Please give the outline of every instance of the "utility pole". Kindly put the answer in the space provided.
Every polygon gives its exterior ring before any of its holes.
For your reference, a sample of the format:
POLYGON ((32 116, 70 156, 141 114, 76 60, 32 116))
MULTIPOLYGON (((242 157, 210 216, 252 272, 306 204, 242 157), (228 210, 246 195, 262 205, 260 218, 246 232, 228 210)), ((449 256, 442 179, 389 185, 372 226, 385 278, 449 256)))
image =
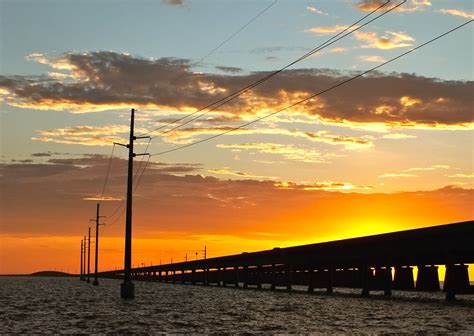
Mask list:
POLYGON ((88 243, 87 264, 87 282, 90 283, 90 254, 91 236, 91 229, 89 224, 88 233, 88 243))
POLYGON ((121 286, 121 297, 125 299, 134 299, 134 284, 132 283, 131 272, 132 248, 132 208, 133 186, 133 158, 139 155, 149 155, 148 153, 138 154, 134 154, 133 149, 134 141, 138 139, 151 138, 147 136, 139 137, 134 136, 134 127, 135 109, 131 109, 130 131, 129 142, 127 145, 116 143, 118 145, 123 146, 129 149, 128 162, 127 196, 126 213, 125 238, 124 274, 124 280, 121 286))
POLYGON ((80 259, 81 257, 80 262, 80 280, 83 280, 83 241, 81 238, 81 252, 80 259))
POLYGON ((87 239, 86 241, 86 236, 84 236, 83 241, 83 279, 81 280, 85 281, 86 279, 86 247, 87 239))
POLYGON ((207 248, 205 245, 204 250, 204 259, 207 259, 207 248))
POLYGON ((100 203, 97 203, 96 214, 95 222, 96 222, 95 242, 95 278, 93 282, 93 285, 98 285, 98 255, 99 237, 99 226, 102 224, 99 224, 100 217, 104 217, 105 216, 100 216, 100 203))

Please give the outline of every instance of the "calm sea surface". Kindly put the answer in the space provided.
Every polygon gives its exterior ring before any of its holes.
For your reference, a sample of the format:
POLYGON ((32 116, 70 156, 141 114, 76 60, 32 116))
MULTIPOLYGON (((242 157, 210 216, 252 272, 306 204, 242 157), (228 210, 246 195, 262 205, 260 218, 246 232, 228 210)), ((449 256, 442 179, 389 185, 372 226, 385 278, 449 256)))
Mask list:
POLYGON ((456 303, 445 303, 443 293, 407 293, 395 291, 393 299, 387 299, 376 292, 370 300, 356 295, 359 291, 336 289, 336 295, 277 292, 196 286, 136 282, 136 300, 124 301, 119 298, 119 280, 100 280, 100 286, 96 287, 73 278, 3 277, 0 280, 0 333, 28 334, 35 333, 111 334, 136 333, 190 333, 230 332, 234 333, 261 332, 269 334, 278 333, 338 333, 349 334, 356 333, 453 333, 474 335, 474 296, 461 296, 456 303))

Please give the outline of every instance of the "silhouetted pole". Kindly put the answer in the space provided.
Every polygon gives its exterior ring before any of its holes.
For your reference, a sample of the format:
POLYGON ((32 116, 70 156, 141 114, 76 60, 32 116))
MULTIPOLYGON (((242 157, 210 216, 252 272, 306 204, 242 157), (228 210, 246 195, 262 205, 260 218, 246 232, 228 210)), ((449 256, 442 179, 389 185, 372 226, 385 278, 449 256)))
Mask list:
POLYGON ((128 164, 127 196, 126 213, 125 238, 124 274, 124 280, 121 286, 121 297, 125 299, 134 299, 134 286, 132 282, 131 272, 132 250, 132 208, 133 186, 133 158, 138 155, 150 155, 146 153, 142 154, 135 154, 133 151, 134 140, 146 138, 151 138, 147 136, 138 137, 134 136, 134 125, 135 109, 131 109, 130 131, 129 144, 125 145, 117 143, 119 145, 127 147, 129 149, 128 164))
POLYGON ((81 238, 81 252, 80 259, 81 257, 80 264, 80 280, 84 279, 83 278, 83 241, 81 238))
POLYGON ((86 279, 86 274, 85 276, 86 271, 85 266, 86 268, 86 245, 87 239, 86 241, 86 236, 84 236, 83 241, 83 281, 87 280, 86 279))
POLYGON ((100 227, 99 221, 101 216, 100 215, 100 203, 97 204, 96 213, 96 217, 95 221, 96 223, 96 227, 95 240, 96 238, 95 245, 95 278, 93 284, 94 285, 98 285, 98 256, 99 236, 99 225, 100 227))
POLYGON ((91 229, 89 225, 88 234, 88 240, 87 263, 87 282, 90 283, 90 254, 91 236, 91 229))

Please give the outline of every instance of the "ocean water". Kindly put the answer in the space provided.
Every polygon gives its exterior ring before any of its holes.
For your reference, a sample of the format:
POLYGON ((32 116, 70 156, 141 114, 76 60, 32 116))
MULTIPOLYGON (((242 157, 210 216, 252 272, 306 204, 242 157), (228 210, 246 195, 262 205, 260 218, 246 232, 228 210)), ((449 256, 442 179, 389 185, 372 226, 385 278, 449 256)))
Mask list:
POLYGON ((376 292, 369 299, 358 296, 359 291, 336 288, 334 296, 318 292, 314 294, 279 291, 228 288, 136 282, 136 298, 127 302, 119 298, 119 280, 100 279, 100 286, 94 286, 73 278, 3 277, 0 280, 0 334, 65 333, 73 334, 180 333, 210 333, 214 332, 284 334, 293 333, 335 333, 342 334, 365 333, 442 333, 474 335, 474 296, 459 296, 459 300, 453 303, 445 302, 443 293, 394 292, 393 298, 386 298, 376 292))

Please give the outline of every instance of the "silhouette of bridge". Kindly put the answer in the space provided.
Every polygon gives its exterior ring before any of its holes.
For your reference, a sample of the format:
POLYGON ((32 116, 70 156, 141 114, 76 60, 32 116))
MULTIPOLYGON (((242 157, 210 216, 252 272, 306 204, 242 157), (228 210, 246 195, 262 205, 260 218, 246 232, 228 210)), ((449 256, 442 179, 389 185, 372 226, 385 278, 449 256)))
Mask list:
MULTIPOLYGON (((284 288, 291 291, 292 286, 307 286, 308 293, 318 289, 323 289, 332 294, 334 287, 360 288, 364 296, 368 296, 370 291, 383 291, 385 295, 391 295, 393 290, 441 291, 438 270, 438 265, 446 265, 446 272, 443 289, 448 300, 454 300, 456 294, 474 294, 474 286, 469 285, 468 264, 474 262, 474 220, 458 223, 329 242, 268 250, 199 260, 136 268, 132 268, 132 279, 139 280, 191 284, 226 286, 233 286, 243 288, 261 288, 264 284, 269 285, 271 289, 284 288), (414 276, 414 266, 418 269, 416 280, 414 276)), ((98 273, 101 278, 123 278, 123 269, 98 273)))

